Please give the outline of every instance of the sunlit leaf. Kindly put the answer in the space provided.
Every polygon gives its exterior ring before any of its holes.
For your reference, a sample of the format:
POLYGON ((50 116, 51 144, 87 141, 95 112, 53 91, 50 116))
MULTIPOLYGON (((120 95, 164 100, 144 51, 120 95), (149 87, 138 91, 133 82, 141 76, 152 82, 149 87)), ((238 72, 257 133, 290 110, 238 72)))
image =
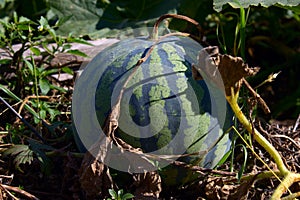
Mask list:
POLYGON ((46 110, 43 110, 43 109, 39 111, 39 115, 41 119, 45 119, 46 117, 46 110))
MULTIPOLYGON (((4 86, 5 85, 0 84, 0 89, 8 95, 8 96, 17 101, 22 102, 22 99, 21 99, 16 95, 4 86)), ((26 103, 25 102, 24 106, 33 116, 38 117, 38 114, 26 103)), ((29 101, 27 102, 32 104, 33 102, 29 100, 29 101)))
POLYGON ((41 90, 42 94, 47 94, 50 90, 50 84, 48 80, 44 79, 39 79, 39 87, 41 90))
POLYGON ((30 71, 30 72, 33 76, 34 72, 34 68, 32 64, 32 63, 25 59, 24 60, 24 61, 30 71))
POLYGON ((75 74, 74 73, 74 71, 68 67, 64 67, 63 66, 62 71, 71 75, 75 74))
POLYGON ((250 6, 258 6, 260 5, 264 7, 268 7, 273 5, 278 4, 282 6, 288 6, 290 7, 299 5, 299 0, 253 0, 249 1, 241 0, 215 0, 213 1, 214 9, 218 12, 220 12, 221 11, 223 6, 228 3, 228 4, 234 8, 239 8, 244 7, 242 8, 247 8, 250 6))
POLYGON ((109 193, 113 199, 116 198, 117 198, 117 194, 115 190, 111 189, 109 189, 109 193))
POLYGON ((61 92, 67 92, 67 90, 61 87, 51 84, 50 87, 51 89, 55 89, 61 92))
POLYGON ((55 109, 48 108, 47 111, 50 115, 50 120, 53 121, 56 116, 60 114, 60 111, 59 111, 55 109))
POLYGON ((90 43, 83 39, 79 38, 68 37, 67 40, 69 42, 77 43, 89 45, 93 46, 94 45, 90 43))
POLYGON ((123 195, 122 198, 124 200, 131 199, 135 197, 135 196, 130 193, 127 193, 123 195))
POLYGON ((75 55, 84 57, 88 57, 88 55, 87 55, 83 52, 79 50, 68 50, 67 53, 75 55))
POLYGON ((83 35, 88 35, 104 28, 119 31, 120 34, 124 28, 129 27, 133 28, 140 27, 146 27, 152 25, 156 18, 166 13, 175 13, 177 8, 180 4, 180 0, 164 1, 166 0, 138 0, 126 1, 122 0, 110 1, 105 1, 105 3, 101 1, 91 0, 47 0, 51 9, 59 18, 64 17, 72 16, 71 18, 59 27, 58 31, 60 34, 67 35, 71 32, 76 36, 83 35))
POLYGON ((30 47, 30 50, 37 56, 39 56, 41 54, 41 50, 40 52, 39 48, 35 47, 31 46, 33 47, 30 47))

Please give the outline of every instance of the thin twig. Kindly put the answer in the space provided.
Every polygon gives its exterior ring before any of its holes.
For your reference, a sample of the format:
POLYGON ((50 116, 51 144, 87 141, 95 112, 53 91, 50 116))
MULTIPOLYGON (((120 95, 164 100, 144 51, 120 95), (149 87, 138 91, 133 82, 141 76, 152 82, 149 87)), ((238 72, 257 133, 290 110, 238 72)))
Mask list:
POLYGON ((20 118, 21 121, 35 134, 42 142, 46 144, 47 143, 38 131, 28 122, 13 108, 0 96, 0 100, 15 114, 18 118, 20 118))
POLYGON ((269 137, 276 137, 285 138, 289 140, 300 150, 300 146, 291 138, 285 135, 279 134, 275 134, 277 135, 272 135, 269 137))
POLYGON ((191 169, 193 171, 205 173, 210 173, 218 175, 231 176, 236 176, 236 173, 235 172, 231 172, 219 170, 214 170, 214 169, 199 167, 201 166, 192 165, 179 161, 173 161, 171 164, 178 166, 185 167, 183 168, 191 169))
POLYGON ((2 188, 11 198, 15 200, 20 200, 12 194, 6 187, 5 189, 5 185, 1 184, 0 183, 0 188, 2 188))
POLYGON ((271 112, 265 101, 261 98, 259 94, 254 91, 254 90, 246 80, 245 78, 241 79, 243 80, 243 82, 247 88, 250 92, 253 97, 258 100, 259 103, 261 107, 264 111, 267 114, 271 113, 271 112))
MULTIPOLYGON (((11 191, 17 193, 30 199, 38 200, 38 198, 31 194, 23 190, 18 187, 9 186, 9 185, 0 184, 2 188, 4 188, 6 191, 7 192, 11 191)), ((17 198, 14 196, 13 195, 14 199, 19 199, 17 198)))
POLYGON ((12 175, 9 176, 5 175, 0 175, 0 178, 13 179, 14 176, 12 175))
POLYGON ((166 15, 162 15, 156 22, 154 26, 151 38, 153 39, 157 39, 158 37, 158 27, 159 25, 164 19, 169 18, 174 18, 184 20, 191 23, 195 25, 198 30, 200 34, 200 39, 198 40, 202 41, 203 39, 203 30, 199 23, 196 21, 195 20, 183 15, 171 14, 164 14, 166 15))
POLYGON ((299 124, 300 118, 300 114, 299 114, 294 126, 293 131, 294 132, 296 132, 297 129, 299 124))

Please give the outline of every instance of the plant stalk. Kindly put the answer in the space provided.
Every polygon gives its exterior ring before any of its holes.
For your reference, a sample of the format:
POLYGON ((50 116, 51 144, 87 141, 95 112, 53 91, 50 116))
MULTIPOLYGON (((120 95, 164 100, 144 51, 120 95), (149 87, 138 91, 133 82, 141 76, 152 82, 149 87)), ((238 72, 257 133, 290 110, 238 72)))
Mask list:
POLYGON ((278 152, 271 143, 267 140, 254 128, 253 128, 251 123, 250 122, 243 113, 237 102, 238 95, 239 91, 235 93, 233 88, 232 87, 231 96, 226 96, 226 98, 232 109, 242 125, 246 128, 249 133, 253 133, 253 136, 256 141, 270 154, 276 163, 278 167, 279 170, 283 176, 288 175, 289 171, 286 167, 279 153, 278 152))

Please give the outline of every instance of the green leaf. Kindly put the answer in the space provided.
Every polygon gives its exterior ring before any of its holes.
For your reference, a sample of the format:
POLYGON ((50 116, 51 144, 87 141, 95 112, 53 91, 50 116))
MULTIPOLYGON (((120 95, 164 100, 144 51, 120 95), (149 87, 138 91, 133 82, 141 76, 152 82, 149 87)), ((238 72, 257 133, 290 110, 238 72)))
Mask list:
POLYGON ((3 154, 5 156, 10 156, 8 155, 15 156, 14 160, 15 168, 20 170, 21 171, 22 171, 19 166, 21 164, 31 163, 33 159, 33 152, 29 147, 28 145, 13 145, 13 146, 6 150, 3 154))
POLYGON ((50 90, 50 84, 48 80, 44 79, 39 79, 39 87, 41 90, 42 94, 47 94, 50 90))
POLYGON ((55 89, 61 92, 67 92, 67 90, 61 87, 51 84, 50 87, 51 89, 55 89))
POLYGON ((68 15, 70 16, 62 17, 58 20, 57 21, 55 24, 56 27, 58 27, 62 25, 69 20, 72 16, 73 15, 68 15))
POLYGON ((46 117, 46 110, 43 110, 43 109, 39 111, 39 115, 41 119, 45 119, 46 117))
POLYGON ((70 49, 72 46, 71 44, 64 44, 63 47, 64 50, 70 49))
POLYGON ((96 25, 98 21, 101 16, 101 9, 97 9, 96 6, 96 1, 94 0, 81 0, 77 1, 73 0, 48 0, 48 2, 53 12, 58 15, 59 18, 65 18, 69 17, 70 18, 69 20, 64 22, 59 28, 60 32, 65 34, 66 35, 75 30, 75 32, 82 32, 86 33, 92 31, 96 25))
POLYGON ((5 151, 4 151, 3 155, 6 156, 10 155, 14 156, 22 152, 23 151, 25 151, 30 148, 26 145, 13 145, 13 146, 5 151))
POLYGON ((74 71, 68 67, 64 67, 63 66, 62 71, 68 74, 73 75, 74 73, 74 71))
POLYGON ((229 150, 229 151, 225 153, 225 154, 221 159, 216 166, 219 166, 225 163, 229 156, 231 155, 232 151, 233 150, 229 150))
POLYGON ((39 21, 40 25, 43 27, 49 26, 47 19, 42 16, 41 17, 39 21))
POLYGON ((300 15, 300 4, 297 6, 289 6, 277 4, 275 6, 279 7, 284 9, 293 11, 295 14, 300 15))
POLYGON ((41 50, 40 52, 39 48, 35 47, 30 47, 30 49, 36 56, 40 56, 41 54, 41 50))
MULTIPOLYGON (((24 101, 22 100, 16 95, 4 86, 5 85, 0 84, 0 89, 4 92, 9 96, 15 100, 20 102, 24 101)), ((33 115, 38 118, 38 114, 27 104, 25 102, 24 106, 26 109, 27 110, 33 115)), ((33 102, 29 100, 28 102, 30 103, 34 103, 33 102)))
POLYGON ((82 44, 93 46, 94 46, 94 45, 90 43, 83 39, 79 38, 68 37, 67 39, 67 43, 68 42, 72 43, 70 42, 82 44))
POLYGON ((120 191, 119 189, 117 193, 118 197, 122 197, 123 193, 123 189, 120 189, 120 191))
POLYGON ((127 193, 122 196, 122 200, 125 200, 134 198, 135 196, 130 193, 127 193))
POLYGON ((83 52, 79 50, 68 50, 67 53, 75 55, 84 57, 88 57, 88 55, 87 55, 83 52))
POLYGON ((60 114, 60 111, 59 111, 55 109, 48 108, 47 110, 50 115, 50 120, 53 121, 56 116, 60 114))
POLYGON ((111 195, 112 199, 117 199, 118 195, 117 197, 117 194, 114 189, 109 189, 109 194, 111 195))
MULTIPOLYGON (((29 30, 30 28, 30 26, 26 24, 18 24, 17 26, 18 30, 29 30)), ((32 28, 31 27, 31 29, 32 29, 32 28)))
POLYGON ((51 69, 47 70, 44 70, 41 72, 41 76, 44 77, 48 76, 49 75, 57 73, 59 70, 60 69, 51 69))
POLYGON ((32 63, 25 59, 24 60, 24 61, 30 71, 31 75, 35 74, 34 73, 34 68, 32 64, 32 63))
POLYGON ((44 144, 38 142, 32 139, 28 139, 28 141, 32 150, 38 150, 36 149, 43 150, 47 150, 52 151, 56 149, 51 146, 44 144))
POLYGON ((63 35, 68 35, 71 31, 75 36, 85 35, 89 35, 96 32, 101 29, 106 28, 118 31, 122 34, 122 29, 128 27, 132 28, 152 26, 154 21, 163 14, 168 13, 176 13, 176 9, 182 0, 174 0, 170 1, 160 0, 136 0, 126 1, 122 0, 108 1, 103 2, 94 0, 47 0, 52 11, 60 18, 69 16, 73 16, 61 26, 59 27, 58 32, 63 35))
POLYGON ((19 23, 26 24, 26 25, 33 24, 37 24, 26 17, 21 16, 19 19, 19 23))
POLYGON ((290 6, 290 7, 299 5, 299 0, 253 0, 249 1, 241 0, 214 0, 213 3, 214 9, 218 12, 220 12, 221 11, 223 6, 228 3, 228 4, 234 8, 239 8, 244 7, 242 8, 247 8, 250 6, 258 6, 260 5, 264 7, 268 7, 273 5, 278 4, 282 6, 290 6))
POLYGON ((243 149, 244 160, 240 170, 239 171, 237 175, 238 180, 240 180, 245 170, 247 165, 247 161, 248 155, 246 146, 242 145, 244 144, 240 144, 235 147, 241 146, 243 149))
POLYGON ((13 59, 1 59, 0 62, 0 64, 10 64, 12 60, 13 59))
POLYGON ((50 28, 49 27, 48 32, 54 39, 55 41, 57 37, 56 34, 55 30, 52 28, 50 28))
POLYGON ((47 150, 51 151, 56 150, 53 147, 48 145, 42 144, 34 140, 30 139, 28 139, 28 140, 30 147, 32 150, 36 155, 41 164, 42 170, 44 172, 48 174, 50 173, 50 167, 51 161, 46 155, 45 151, 47 150))

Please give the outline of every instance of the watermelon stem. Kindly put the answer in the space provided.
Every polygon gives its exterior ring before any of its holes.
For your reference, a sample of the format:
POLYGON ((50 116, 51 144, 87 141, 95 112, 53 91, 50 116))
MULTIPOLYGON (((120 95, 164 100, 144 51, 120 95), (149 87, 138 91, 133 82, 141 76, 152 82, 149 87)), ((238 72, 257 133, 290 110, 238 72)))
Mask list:
POLYGON ((261 134, 258 130, 253 127, 251 123, 244 114, 238 104, 239 90, 235 91, 233 87, 231 87, 231 95, 226 95, 226 98, 236 116, 244 127, 246 128, 248 132, 252 134, 255 140, 269 153, 276 163, 280 173, 280 175, 284 177, 285 178, 279 182, 281 182, 277 188, 275 190, 271 198, 271 200, 280 199, 283 194, 287 191, 289 191, 290 195, 288 196, 293 197, 296 195, 300 195, 298 193, 292 194, 288 188, 294 183, 300 181, 300 174, 295 173, 288 170, 288 169, 285 165, 279 153, 271 143, 263 136, 261 134))
POLYGON ((156 21, 154 25, 152 34, 150 38, 152 40, 158 40, 158 28, 160 24, 164 19, 169 18, 174 18, 183 20, 191 23, 195 25, 198 30, 200 34, 200 36, 196 37, 199 41, 202 41, 203 39, 203 30, 199 23, 196 21, 195 20, 183 15, 171 14, 166 14, 164 15, 163 15, 156 21))

